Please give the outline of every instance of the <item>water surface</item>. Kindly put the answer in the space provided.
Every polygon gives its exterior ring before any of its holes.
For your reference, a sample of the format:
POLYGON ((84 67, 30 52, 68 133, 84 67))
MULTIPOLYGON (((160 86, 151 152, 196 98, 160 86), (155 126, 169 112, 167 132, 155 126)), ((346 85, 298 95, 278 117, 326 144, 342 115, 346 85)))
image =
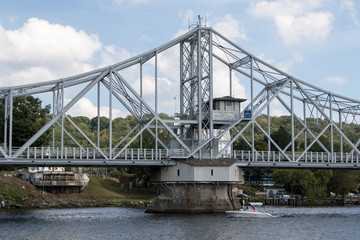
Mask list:
POLYGON ((116 208, 87 208, 65 209, 5 210, 0 210, 0 239, 348 239, 360 239, 360 207, 319 207, 309 208, 301 207, 297 208, 291 207, 262 207, 258 211, 269 212, 277 217, 271 218, 227 218, 226 214, 150 214, 144 213, 144 209, 116 208))

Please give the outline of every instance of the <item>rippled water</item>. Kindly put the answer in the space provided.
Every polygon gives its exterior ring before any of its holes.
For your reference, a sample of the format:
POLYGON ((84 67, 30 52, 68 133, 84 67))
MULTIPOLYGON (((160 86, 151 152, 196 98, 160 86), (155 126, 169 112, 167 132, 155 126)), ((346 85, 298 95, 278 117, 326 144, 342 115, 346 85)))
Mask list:
POLYGON ((259 211, 268 212, 278 217, 270 218, 227 218, 225 214, 146 214, 143 209, 113 208, 52 209, 20 210, 0 210, 0 239, 347 239, 360 239, 360 207, 326 207, 304 208, 282 207, 262 207, 259 211))

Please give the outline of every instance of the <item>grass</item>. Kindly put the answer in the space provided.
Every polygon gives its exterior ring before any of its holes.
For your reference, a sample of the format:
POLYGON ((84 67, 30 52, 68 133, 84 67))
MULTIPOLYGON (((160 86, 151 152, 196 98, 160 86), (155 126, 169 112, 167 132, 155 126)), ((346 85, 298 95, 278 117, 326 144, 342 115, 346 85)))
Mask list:
POLYGON ((32 208, 37 207, 43 208, 54 207, 84 207, 107 206, 116 206, 120 207, 137 206, 144 206, 140 201, 145 204, 149 203, 151 199, 155 198, 156 194, 154 189, 146 188, 135 188, 134 190, 122 189, 120 187, 119 180, 115 178, 90 177, 89 185, 83 189, 82 193, 63 194, 43 193, 41 189, 36 189, 33 185, 28 182, 15 177, 4 177, 0 174, 0 201, 5 200, 7 207, 28 207, 32 208))
POLYGON ((114 178, 108 178, 104 179, 101 177, 90 177, 90 181, 88 186, 84 188, 83 192, 79 194, 94 199, 111 199, 113 198, 117 199, 130 200, 149 200, 157 196, 153 189, 143 188, 136 188, 133 190, 121 189, 118 179, 114 178))

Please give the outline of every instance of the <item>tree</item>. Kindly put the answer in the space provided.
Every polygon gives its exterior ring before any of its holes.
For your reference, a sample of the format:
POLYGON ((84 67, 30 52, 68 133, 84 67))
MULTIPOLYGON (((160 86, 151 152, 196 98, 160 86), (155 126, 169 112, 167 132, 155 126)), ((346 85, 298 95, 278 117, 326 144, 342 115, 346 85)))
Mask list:
POLYGON ((358 187, 358 183, 359 173, 355 170, 337 169, 339 170, 333 170, 333 175, 330 180, 328 184, 328 186, 329 190, 336 193, 337 195, 341 195, 346 194, 352 191, 356 192, 358 187))
POLYGON ((316 171, 306 169, 298 170, 285 170, 275 170, 273 174, 275 181, 279 184, 283 184, 286 191, 292 194, 297 194, 303 197, 308 197, 310 201, 314 201, 318 199, 326 196, 328 191, 327 189, 327 185, 332 175, 332 170, 314 170, 316 171))
MULTIPOLYGON (((100 118, 100 132, 105 129, 109 128, 109 118, 102 116, 100 118)), ((92 118, 90 122, 91 126, 91 130, 92 132, 96 132, 98 127, 98 119, 99 118, 96 117, 92 118)))
MULTIPOLYGON (((12 146, 21 146, 25 143, 37 132, 47 123, 50 118, 50 105, 43 107, 41 105, 42 101, 40 99, 29 96, 22 97, 17 97, 13 99, 13 111, 12 134, 12 146)), ((49 144, 51 136, 51 132, 47 131, 37 140, 32 145, 39 146, 45 146, 49 144)), ((3 141, 4 137, 3 135, 4 131, 4 102, 0 102, 0 124, 0 141, 3 141)))
MULTIPOLYGON (((279 129, 272 134, 271 133, 271 137, 281 149, 284 149, 291 141, 291 135, 290 131, 287 130, 284 126, 285 125, 280 125, 279 129)), ((277 151, 277 149, 272 143, 271 149, 277 151)))

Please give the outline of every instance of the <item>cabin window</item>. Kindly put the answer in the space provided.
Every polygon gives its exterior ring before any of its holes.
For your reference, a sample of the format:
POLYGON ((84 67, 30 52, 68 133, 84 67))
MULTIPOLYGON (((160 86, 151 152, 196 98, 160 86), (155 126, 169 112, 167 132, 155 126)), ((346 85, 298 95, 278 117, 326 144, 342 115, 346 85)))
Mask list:
POLYGON ((180 169, 177 169, 177 176, 180 176, 180 169))
POLYGON ((231 102, 226 102, 226 111, 233 111, 234 110, 233 107, 233 103, 231 102))
POLYGON ((211 169, 211 176, 213 176, 213 169, 211 169))

